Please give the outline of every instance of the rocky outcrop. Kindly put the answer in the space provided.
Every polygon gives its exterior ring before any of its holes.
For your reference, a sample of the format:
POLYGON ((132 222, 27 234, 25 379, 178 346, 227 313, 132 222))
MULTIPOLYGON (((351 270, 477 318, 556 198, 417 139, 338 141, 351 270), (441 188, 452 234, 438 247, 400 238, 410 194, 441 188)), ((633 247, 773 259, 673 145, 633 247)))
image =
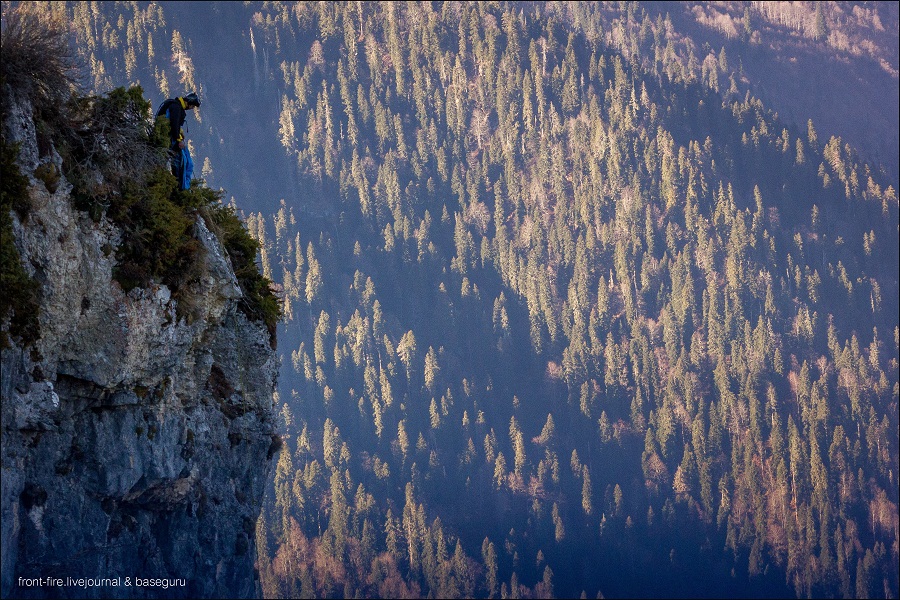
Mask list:
MULTIPOLYGON (((224 249, 198 216, 194 234, 203 246, 204 275, 190 289, 191 307, 180 311, 166 286, 124 292, 112 276, 120 231, 106 220, 95 221, 72 207, 70 186, 63 177, 53 192, 32 176, 28 217, 13 216, 16 244, 25 267, 41 287, 40 339, 31 347, 14 346, 2 351, 2 597, 244 597, 256 595, 255 529, 269 464, 280 442, 274 432, 272 401, 278 362, 264 324, 248 320, 239 307, 241 292, 224 249)), ((12 105, 6 124, 6 138, 19 141, 22 172, 31 175, 40 163, 62 164, 55 150, 41 158, 27 110, 12 105)))

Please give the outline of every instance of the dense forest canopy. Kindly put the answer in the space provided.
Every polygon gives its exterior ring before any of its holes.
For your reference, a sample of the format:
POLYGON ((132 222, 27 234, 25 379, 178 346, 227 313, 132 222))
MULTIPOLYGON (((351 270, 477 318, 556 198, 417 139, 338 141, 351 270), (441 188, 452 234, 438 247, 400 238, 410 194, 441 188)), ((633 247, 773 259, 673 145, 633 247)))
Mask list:
MULTIPOLYGON (((260 242, 264 275, 281 284, 284 316, 279 335, 283 364, 279 395, 285 441, 256 533, 264 596, 501 597, 680 595, 898 597, 898 213, 896 157, 817 132, 813 119, 784 121, 760 100, 739 58, 678 32, 668 14, 636 3, 260 3, 195 5, 67 2, 95 87, 137 81, 166 95, 197 89, 205 99, 192 139, 207 179, 235 192, 281 176, 293 182, 283 198, 243 198, 250 232, 260 242), (244 50, 230 66, 216 50, 215 31, 232 26, 244 50), (219 143, 231 126, 245 133, 243 148, 219 143)), ((764 3, 747 3, 739 19, 702 12, 736 46, 753 44, 762 28, 791 27, 818 51, 881 59, 881 69, 897 82, 896 58, 859 37, 876 18, 896 49, 897 13, 865 5, 841 22, 833 4, 791 3, 807 11, 779 13, 764 3)))

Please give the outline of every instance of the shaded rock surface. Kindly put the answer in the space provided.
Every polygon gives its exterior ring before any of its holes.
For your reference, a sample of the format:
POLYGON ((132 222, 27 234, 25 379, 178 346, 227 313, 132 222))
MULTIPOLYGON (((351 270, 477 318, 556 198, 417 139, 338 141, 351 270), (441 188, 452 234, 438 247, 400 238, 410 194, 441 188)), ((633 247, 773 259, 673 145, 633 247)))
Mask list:
MULTIPOLYGON (((2 597, 248 597, 257 594, 254 532, 271 457, 278 447, 271 403, 279 364, 264 324, 247 320, 238 304, 242 295, 226 252, 199 216, 194 231, 203 246, 204 275, 192 285, 189 318, 179 317, 170 290, 164 286, 124 293, 112 277, 120 231, 105 219, 97 222, 71 207, 71 187, 63 178, 53 194, 34 177, 29 191, 32 210, 22 221, 13 214, 15 240, 26 269, 41 286, 40 338, 33 347, 4 349, 2 355, 2 597), (20 585, 24 578, 61 578, 64 585, 20 585), (169 588, 135 586, 135 578, 168 580, 169 588), (69 579, 105 578, 99 587, 68 585, 69 579)), ((13 106, 6 124, 7 139, 20 142, 21 172, 31 175, 40 162, 62 163, 55 151, 40 158, 27 110, 13 106)))

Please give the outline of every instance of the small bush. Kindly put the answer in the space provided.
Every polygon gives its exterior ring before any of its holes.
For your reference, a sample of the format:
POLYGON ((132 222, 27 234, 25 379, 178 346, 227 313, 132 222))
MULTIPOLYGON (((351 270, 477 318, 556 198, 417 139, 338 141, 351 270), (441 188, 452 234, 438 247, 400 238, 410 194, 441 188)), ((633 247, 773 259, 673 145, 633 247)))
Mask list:
POLYGON ((51 162, 43 162, 35 170, 34 174, 36 178, 42 181, 47 189, 51 193, 55 193, 57 189, 60 178, 60 174, 59 170, 55 164, 51 162))
POLYGON ((115 277, 126 291, 136 287, 147 287, 154 280, 169 285, 177 299, 181 295, 188 283, 200 276, 202 244, 193 237, 194 218, 191 211, 187 211, 172 200, 178 196, 176 179, 164 168, 157 168, 147 177, 145 186, 127 185, 122 194, 108 210, 108 216, 121 227, 124 233, 117 255, 118 262, 115 277))
POLYGON ((38 111, 54 111, 58 114, 75 89, 79 67, 79 63, 70 41, 69 29, 63 15, 43 3, 22 2, 12 6, 3 2, 2 29, 0 48, 0 76, 3 81, 28 98, 38 111))

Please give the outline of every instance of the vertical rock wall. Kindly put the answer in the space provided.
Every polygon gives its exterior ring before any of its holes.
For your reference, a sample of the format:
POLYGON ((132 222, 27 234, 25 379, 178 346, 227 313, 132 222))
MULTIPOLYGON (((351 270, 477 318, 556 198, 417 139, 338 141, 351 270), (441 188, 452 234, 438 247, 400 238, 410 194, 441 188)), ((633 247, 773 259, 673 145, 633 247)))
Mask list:
MULTIPOLYGON (((70 187, 63 177, 54 194, 32 176, 30 213, 22 220, 13 215, 16 243, 26 269, 41 286, 40 339, 33 345, 2 350, 2 448, 2 597, 248 597, 256 593, 254 532, 270 461, 280 442, 274 432, 272 401, 278 364, 264 324, 248 320, 238 306, 242 294, 224 249, 199 216, 194 231, 203 246, 204 276, 192 286, 189 318, 179 318, 169 290, 164 286, 124 293, 112 277, 119 232, 109 221, 95 222, 71 206, 70 187), (60 578, 35 585, 21 578, 60 578), (70 579, 100 579, 69 586, 70 579)), ((62 163, 55 152, 41 160, 37 151, 33 124, 22 106, 11 106, 6 138, 19 141, 22 172, 31 175, 40 162, 62 163)))

